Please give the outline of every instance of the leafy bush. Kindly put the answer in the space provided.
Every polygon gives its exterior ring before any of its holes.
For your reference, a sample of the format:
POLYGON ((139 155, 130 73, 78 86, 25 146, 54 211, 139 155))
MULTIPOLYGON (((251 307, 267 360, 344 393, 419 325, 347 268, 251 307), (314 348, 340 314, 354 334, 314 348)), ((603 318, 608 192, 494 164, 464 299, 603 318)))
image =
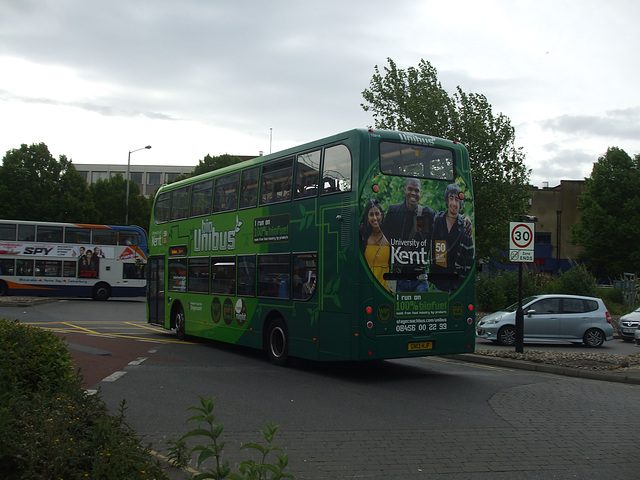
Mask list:
POLYGON ((623 315, 627 313, 631 310, 625 303, 624 294, 620 288, 598 287, 597 290, 597 296, 603 300, 609 312, 613 315, 623 315))
MULTIPOLYGON (((522 294, 523 298, 538 294, 570 294, 596 297, 600 296, 605 302, 610 312, 616 314, 623 308, 624 300, 621 289, 598 289, 594 278, 583 264, 576 264, 569 270, 559 275, 553 276, 546 274, 539 274, 528 269, 523 270, 522 294)), ((504 271, 497 274, 477 274, 476 293, 478 309, 485 312, 492 312, 517 302, 519 280, 517 271, 504 271)))
POLYGON ((78 478, 123 479, 167 479, 162 465, 140 442, 134 431, 127 426, 124 420, 125 405, 123 401, 118 415, 111 415, 99 395, 88 395, 82 387, 81 376, 74 374, 73 363, 65 344, 51 332, 2 318, 0 322, 0 439, 0 478, 11 480, 78 478))
POLYGON ((590 274, 585 265, 581 264, 576 264, 567 271, 560 275, 560 285, 561 291, 556 293, 572 294, 577 295, 592 296, 596 296, 597 292, 596 281, 594 276, 590 274))
MULTIPOLYGON (((490 312, 502 309, 518 301, 519 279, 519 275, 518 271, 505 271, 497 275, 491 275, 479 274, 477 277, 477 288, 476 292, 478 307, 481 311, 490 312)), ((523 271, 522 294, 523 298, 535 294, 538 290, 534 275, 527 271, 523 271)))

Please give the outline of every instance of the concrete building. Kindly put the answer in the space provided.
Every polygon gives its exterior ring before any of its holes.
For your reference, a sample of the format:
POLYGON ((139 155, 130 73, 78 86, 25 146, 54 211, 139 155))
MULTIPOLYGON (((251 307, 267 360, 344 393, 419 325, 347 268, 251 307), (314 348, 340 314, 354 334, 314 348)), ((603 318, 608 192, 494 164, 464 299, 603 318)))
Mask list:
POLYGON ((580 216, 577 206, 578 197, 584 190, 585 180, 562 180, 560 184, 554 187, 531 188, 531 205, 530 214, 538 217, 538 222, 535 226, 535 252, 536 264, 541 270, 553 272, 570 268, 570 262, 576 259, 582 248, 571 243, 571 235, 570 228, 578 221, 580 216))
MULTIPOLYGON (((148 197, 153 196, 160 186, 169 182, 179 175, 192 173, 197 165, 181 166, 155 165, 130 165, 130 180, 138 184, 142 194, 148 197)), ((100 179, 108 179, 119 174, 126 179, 127 165, 103 164, 79 164, 73 163, 74 167, 84 176, 88 184, 94 183, 100 179)))

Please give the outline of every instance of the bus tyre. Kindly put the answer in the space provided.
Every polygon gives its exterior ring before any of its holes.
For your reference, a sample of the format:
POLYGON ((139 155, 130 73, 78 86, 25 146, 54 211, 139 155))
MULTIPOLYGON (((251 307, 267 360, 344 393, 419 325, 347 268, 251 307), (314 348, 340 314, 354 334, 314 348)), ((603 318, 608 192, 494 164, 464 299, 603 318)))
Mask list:
POLYGON ((8 294, 8 288, 7 284, 3 281, 0 281, 0 296, 7 296, 8 294))
POLYGON ((186 321, 184 311, 181 307, 177 307, 174 313, 174 317, 173 322, 177 338, 180 340, 184 340, 186 336, 186 332, 185 323, 186 321))
POLYGON ((267 332, 267 344, 266 346, 268 358, 274 365, 283 366, 287 364, 289 360, 288 335, 286 325, 282 318, 276 318, 269 324, 267 332))
POLYGON ((105 283, 99 283, 94 286, 93 291, 93 299, 99 301, 106 301, 111 295, 111 293, 109 285, 105 283))

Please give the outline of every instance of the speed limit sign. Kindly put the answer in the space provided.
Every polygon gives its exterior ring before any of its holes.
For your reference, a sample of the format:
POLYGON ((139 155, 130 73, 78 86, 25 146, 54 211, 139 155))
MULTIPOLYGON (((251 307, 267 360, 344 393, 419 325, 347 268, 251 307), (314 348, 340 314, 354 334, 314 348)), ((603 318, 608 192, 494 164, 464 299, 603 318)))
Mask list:
POLYGON ((534 262, 534 247, 535 227, 535 223, 510 222, 510 246, 509 257, 512 262, 534 262))

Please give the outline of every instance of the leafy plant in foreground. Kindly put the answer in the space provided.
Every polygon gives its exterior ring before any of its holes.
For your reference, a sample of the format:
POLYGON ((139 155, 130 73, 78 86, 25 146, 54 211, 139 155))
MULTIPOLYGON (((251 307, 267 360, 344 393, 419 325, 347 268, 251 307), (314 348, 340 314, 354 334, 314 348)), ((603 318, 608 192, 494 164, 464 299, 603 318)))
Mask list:
POLYGON ((266 445, 251 443, 242 445, 241 449, 252 449, 258 451, 261 456, 259 461, 249 460, 241 462, 239 468, 240 474, 232 473, 228 461, 222 459, 222 452, 227 442, 220 441, 220 437, 224 429, 224 425, 216 421, 213 413, 215 398, 206 399, 200 396, 200 406, 193 406, 188 409, 198 412, 186 421, 198 421, 198 428, 189 431, 178 441, 173 444, 177 446, 179 442, 191 437, 204 436, 210 441, 206 444, 195 446, 190 452, 199 452, 197 460, 197 469, 208 459, 214 459, 214 467, 208 469, 204 472, 195 476, 193 480, 203 480, 207 479, 222 480, 226 479, 237 480, 258 480, 267 479, 274 480, 295 478, 290 474, 284 473, 288 463, 288 456, 284 453, 278 456, 277 463, 267 463, 267 458, 271 453, 282 450, 271 443, 279 426, 272 423, 265 423, 265 428, 259 431, 266 441, 266 445))

